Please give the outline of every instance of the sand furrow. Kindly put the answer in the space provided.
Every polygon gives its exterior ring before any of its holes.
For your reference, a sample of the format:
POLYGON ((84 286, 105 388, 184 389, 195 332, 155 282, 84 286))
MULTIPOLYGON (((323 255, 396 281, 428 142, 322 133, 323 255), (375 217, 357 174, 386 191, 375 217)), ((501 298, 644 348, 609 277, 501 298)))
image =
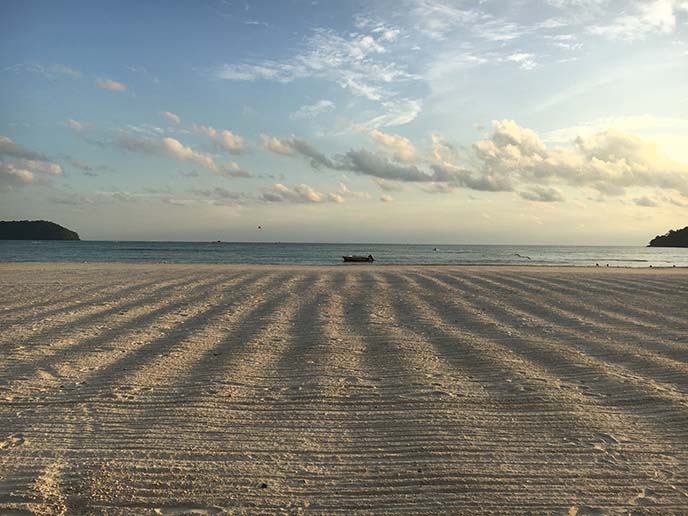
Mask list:
POLYGON ((595 304, 597 309, 601 310, 600 314, 606 316, 612 320, 630 322, 636 326, 658 329, 662 331, 672 330, 678 325, 686 325, 685 318, 672 316, 671 312, 680 312, 681 304, 688 310, 688 302, 677 298, 675 294, 681 291, 680 287, 676 289, 673 295, 668 297, 676 304, 667 303, 667 296, 646 294, 633 301, 629 302, 627 292, 622 291, 612 292, 595 286, 593 277, 586 275, 574 281, 565 278, 542 274, 538 276, 509 274, 508 277, 519 282, 519 288, 530 288, 531 292, 536 286, 546 290, 545 295, 554 294, 562 294, 556 299, 569 300, 568 306, 580 306, 583 299, 587 302, 595 304))
MULTIPOLYGON (((621 377, 633 376, 635 380, 646 379, 646 383, 661 392, 671 389, 677 389, 684 394, 688 389, 686 378, 688 367, 684 359, 685 354, 678 350, 671 357, 667 357, 666 347, 661 343, 659 353, 652 345, 654 341, 633 333, 631 329, 620 329, 601 326, 589 319, 574 315, 551 302, 543 303, 540 297, 530 296, 524 291, 503 285, 496 281, 464 276, 459 280, 452 278, 453 285, 469 284, 469 288, 483 293, 505 291, 510 295, 497 297, 495 299, 507 298, 511 302, 505 303, 486 298, 491 310, 498 309, 505 325, 516 328, 520 334, 537 339, 543 336, 556 337, 558 343, 566 343, 577 352, 583 352, 588 358, 604 360, 604 367, 609 368, 613 363, 617 374, 621 377)), ((681 343, 676 343, 678 349, 681 343)))
POLYGON ((102 514, 106 515, 203 514, 688 514, 688 367, 684 287, 688 285, 686 271, 491 267, 267 267, 222 265, 0 264, 0 282, 13 296, 0 300, 3 350, 0 373, 0 514, 102 514))

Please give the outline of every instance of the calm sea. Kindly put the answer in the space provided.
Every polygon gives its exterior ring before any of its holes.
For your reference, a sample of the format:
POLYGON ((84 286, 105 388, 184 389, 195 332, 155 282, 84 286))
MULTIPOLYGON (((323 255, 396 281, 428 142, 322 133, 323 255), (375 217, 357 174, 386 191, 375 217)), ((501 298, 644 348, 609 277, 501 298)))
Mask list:
POLYGON ((379 244, 239 243, 91 241, 0 241, 0 262, 20 262, 29 261, 52 262, 140 262, 195 263, 301 264, 314 265, 341 264, 343 255, 358 254, 375 256, 377 264, 508 264, 588 266, 598 264, 602 266, 659 267, 688 266, 688 249, 617 246, 525 246, 503 245, 435 245, 379 244))

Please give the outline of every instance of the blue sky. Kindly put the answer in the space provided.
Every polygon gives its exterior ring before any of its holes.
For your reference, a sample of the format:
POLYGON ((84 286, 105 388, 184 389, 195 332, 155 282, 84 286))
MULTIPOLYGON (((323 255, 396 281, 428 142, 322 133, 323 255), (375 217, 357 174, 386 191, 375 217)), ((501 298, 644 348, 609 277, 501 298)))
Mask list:
POLYGON ((657 233, 685 225, 688 209, 688 0, 405 1, 157 2, 42 2, 2 0, 0 12, 0 219, 51 219, 94 239, 133 239, 426 242, 431 243, 513 243, 642 244, 657 233))

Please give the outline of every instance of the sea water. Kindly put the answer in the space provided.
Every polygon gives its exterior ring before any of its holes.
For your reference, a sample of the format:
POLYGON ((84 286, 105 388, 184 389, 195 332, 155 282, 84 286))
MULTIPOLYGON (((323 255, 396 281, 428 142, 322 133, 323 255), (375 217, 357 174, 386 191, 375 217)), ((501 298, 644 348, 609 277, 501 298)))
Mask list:
POLYGON ((306 243, 229 243, 183 242, 107 241, 0 241, 0 262, 141 262, 279 264, 324 265, 342 264, 342 255, 374 255, 377 265, 392 264, 476 264, 592 266, 657 267, 688 266, 688 248, 654 248, 635 246, 538 246, 516 245, 429 245, 407 244, 328 244, 306 243))

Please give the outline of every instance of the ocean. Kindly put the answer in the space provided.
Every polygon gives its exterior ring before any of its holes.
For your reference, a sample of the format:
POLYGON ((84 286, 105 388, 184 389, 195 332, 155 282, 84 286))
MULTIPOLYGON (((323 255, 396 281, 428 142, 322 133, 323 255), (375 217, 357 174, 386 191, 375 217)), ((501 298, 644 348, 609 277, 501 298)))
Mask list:
POLYGON ((540 246, 518 245, 453 245, 268 243, 155 242, 134 241, 0 241, 0 262, 123 262, 284 264, 356 266, 342 263, 342 255, 374 255, 377 265, 394 264, 475 264, 592 266, 657 267, 688 266, 688 248, 653 248, 634 246, 540 246))

